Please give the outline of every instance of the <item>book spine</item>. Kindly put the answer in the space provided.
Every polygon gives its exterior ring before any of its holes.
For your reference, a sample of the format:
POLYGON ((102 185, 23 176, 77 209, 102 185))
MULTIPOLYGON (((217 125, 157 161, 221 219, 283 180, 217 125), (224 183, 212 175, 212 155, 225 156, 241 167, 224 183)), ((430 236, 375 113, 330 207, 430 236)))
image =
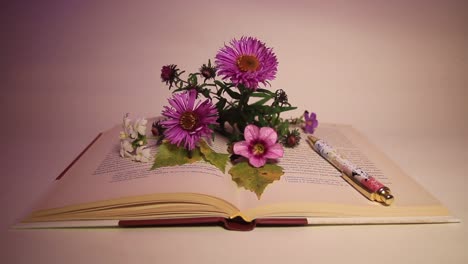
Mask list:
POLYGON ((288 219, 278 218, 269 218, 257 219, 251 222, 246 222, 239 218, 229 219, 218 217, 203 217, 201 218, 159 219, 139 220, 121 220, 117 223, 121 227, 157 227, 168 226, 166 227, 187 226, 221 226, 228 230, 239 231, 250 231, 259 226, 271 227, 276 226, 303 226, 309 224, 306 218, 292 218, 288 219))

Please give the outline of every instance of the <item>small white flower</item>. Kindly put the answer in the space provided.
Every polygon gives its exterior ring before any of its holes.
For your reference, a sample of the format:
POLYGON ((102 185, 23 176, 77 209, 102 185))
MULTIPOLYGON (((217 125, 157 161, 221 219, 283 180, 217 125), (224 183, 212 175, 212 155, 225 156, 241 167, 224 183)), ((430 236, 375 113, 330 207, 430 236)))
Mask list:
POLYGON ((128 113, 124 115, 123 121, 123 125, 124 129, 129 126, 130 126, 131 118, 130 120, 129 115, 128 113))
POLYGON ((142 162, 147 162, 151 161, 151 156, 150 149, 148 148, 142 147, 138 147, 136 150, 136 155, 134 156, 134 160, 142 162))
POLYGON ((121 131, 119 136, 121 140, 120 156, 125 158, 129 158, 134 161, 147 162, 151 160, 150 150, 145 148, 146 126, 148 121, 144 118, 140 118, 133 122, 129 117, 128 112, 123 118, 123 131, 121 131), (134 146, 138 146, 135 151, 134 146))
POLYGON ((125 116, 124 114, 123 123, 123 130, 125 131, 120 132, 120 138, 122 139, 129 138, 133 139, 137 139, 139 135, 144 136, 146 135, 146 130, 147 120, 143 118, 140 118, 136 120, 132 125, 132 122, 130 118, 128 112, 125 116))
POLYGON ((141 135, 146 135, 146 130, 147 120, 143 118, 139 118, 141 119, 137 119, 134 124, 134 131, 141 135))
POLYGON ((121 140, 121 144, 120 155, 122 157, 132 157, 134 156, 130 153, 133 152, 134 150, 134 149, 130 141, 126 140, 121 140))
POLYGON ((138 135, 137 131, 134 130, 134 128, 131 123, 130 119, 128 119, 128 120, 124 127, 124 131, 128 138, 135 139, 139 136, 138 135))
POLYGON ((131 123, 131 119, 129 117, 129 113, 125 114, 123 120, 123 124, 122 126, 124 131, 121 131, 120 134, 120 138, 123 139, 130 138, 134 139, 137 137, 137 133, 135 132, 131 123))
POLYGON ((131 127, 129 127, 127 132, 130 138, 132 139, 136 139, 138 136, 137 130, 136 132, 133 128, 134 127, 129 126, 131 127))

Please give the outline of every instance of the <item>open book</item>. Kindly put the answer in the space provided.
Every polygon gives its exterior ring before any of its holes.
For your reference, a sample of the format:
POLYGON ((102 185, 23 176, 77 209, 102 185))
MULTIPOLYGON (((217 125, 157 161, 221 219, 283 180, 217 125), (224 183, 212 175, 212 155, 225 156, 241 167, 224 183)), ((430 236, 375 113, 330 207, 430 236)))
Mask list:
MULTIPOLYGON (((251 229, 257 225, 347 224, 415 223, 454 222, 458 221, 430 194, 409 177, 354 129, 350 126, 344 125, 321 124, 315 135, 329 142, 343 155, 390 188, 395 197, 395 202, 389 207, 368 200, 347 183, 336 169, 321 157, 304 141, 294 149, 286 148, 284 157, 278 162, 284 169, 284 175, 266 188, 260 199, 252 192, 238 187, 229 174, 225 174, 210 164, 203 162, 150 170, 152 164, 135 162, 120 157, 119 126, 100 134, 57 179, 49 192, 33 211, 20 225, 27 227, 96 226, 135 226, 221 223, 228 229, 251 229)), ((219 152, 226 152, 226 142, 218 135, 211 147, 219 152)), ((157 146, 152 150, 157 153, 157 146)))

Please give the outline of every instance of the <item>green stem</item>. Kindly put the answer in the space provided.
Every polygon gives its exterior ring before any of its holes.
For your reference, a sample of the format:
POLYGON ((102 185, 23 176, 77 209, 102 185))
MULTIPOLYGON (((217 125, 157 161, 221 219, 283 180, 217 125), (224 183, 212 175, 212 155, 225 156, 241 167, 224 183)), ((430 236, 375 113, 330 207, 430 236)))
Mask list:
POLYGON ((240 110, 242 111, 248 104, 249 99, 252 92, 250 89, 246 89, 246 88, 242 86, 240 87, 239 87, 241 91, 241 96, 239 104, 240 106, 240 110))
POLYGON ((159 140, 160 136, 146 136, 147 141, 148 139, 153 140, 159 140))

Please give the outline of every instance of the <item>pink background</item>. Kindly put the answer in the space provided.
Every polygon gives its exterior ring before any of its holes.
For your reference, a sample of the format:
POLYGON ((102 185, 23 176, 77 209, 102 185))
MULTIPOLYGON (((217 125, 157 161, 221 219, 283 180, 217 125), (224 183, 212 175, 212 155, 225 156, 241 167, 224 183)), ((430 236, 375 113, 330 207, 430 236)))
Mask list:
MULTIPOLYGON (((233 37, 256 36, 273 48, 280 63, 276 80, 272 81, 272 89, 285 89, 291 103, 300 109, 290 115, 298 115, 306 109, 317 113, 319 121, 352 124, 372 140, 402 167, 462 218, 466 217, 466 183, 468 135, 468 32, 468 1, 283 1, 71 1, 13 1, 0 4, 1 50, 1 102, 2 123, 1 180, 0 259, 10 260, 4 263, 79 261, 78 257, 90 262, 142 263, 146 260, 216 261, 216 255, 229 256, 227 262, 241 261, 242 257, 229 248, 218 248, 223 244, 237 248, 252 260, 261 252, 269 254, 263 258, 272 262, 291 259, 310 260, 315 256, 340 261, 342 256, 327 254, 338 248, 353 256, 346 243, 367 243, 384 234, 388 239, 386 246, 410 256, 399 260, 426 260, 426 253, 435 264, 438 260, 467 261, 468 257, 461 245, 467 245, 465 224, 453 226, 375 227, 327 227, 323 229, 264 229, 245 234, 230 233, 219 229, 151 229, 127 231, 91 230, 20 231, 8 230, 48 188, 53 180, 99 132, 119 123, 124 113, 131 112, 133 116, 158 116, 170 93, 159 77, 161 65, 174 64, 189 71, 195 71, 233 37), (430 253, 417 243, 419 239, 439 241, 426 242, 438 249, 430 253), (308 245, 315 247, 318 253, 309 253, 308 245)), ((378 254, 380 245, 366 244, 378 254)))

